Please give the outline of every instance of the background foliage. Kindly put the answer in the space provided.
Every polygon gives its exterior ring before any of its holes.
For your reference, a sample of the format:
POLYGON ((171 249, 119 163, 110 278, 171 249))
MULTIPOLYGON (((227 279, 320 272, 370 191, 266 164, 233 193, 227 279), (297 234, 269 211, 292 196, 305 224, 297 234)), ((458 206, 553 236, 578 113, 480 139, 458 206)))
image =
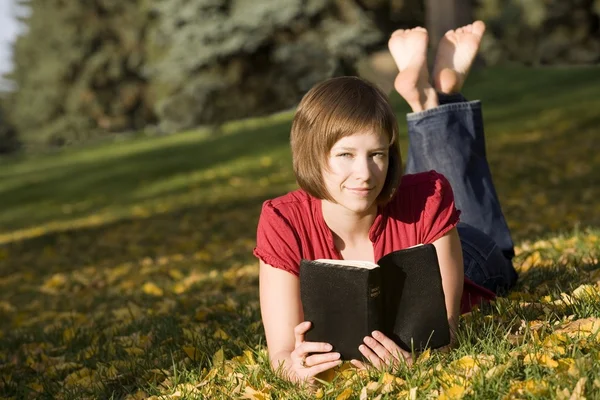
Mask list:
MULTIPOLYGON (((430 12, 441 5, 434 0, 264 0, 251 2, 243 0, 133 0, 125 2, 114 0, 17 0, 31 12, 21 17, 26 29, 14 45, 14 70, 9 77, 18 87, 5 102, 5 117, 15 129, 26 150, 43 149, 93 141, 117 133, 172 133, 202 125, 218 125, 226 121, 267 114, 293 107, 314 83, 334 75, 358 73, 358 64, 374 51, 385 47, 388 36, 394 29, 426 24, 425 2, 430 12)), ((461 0, 456 6, 473 8, 466 13, 485 20, 489 28, 482 46, 482 57, 489 65, 512 62, 529 65, 554 64, 594 64, 600 59, 600 0, 461 0)), ((0 146, 6 151, 18 148, 11 144, 0 146)))

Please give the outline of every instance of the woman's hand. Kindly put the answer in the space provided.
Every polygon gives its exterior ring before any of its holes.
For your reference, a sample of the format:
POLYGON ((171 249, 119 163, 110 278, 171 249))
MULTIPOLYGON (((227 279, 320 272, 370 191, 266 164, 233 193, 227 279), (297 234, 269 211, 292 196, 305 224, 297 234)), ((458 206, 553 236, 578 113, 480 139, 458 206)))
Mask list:
MULTIPOLYGON (((359 350, 374 367, 381 370, 391 367, 397 368, 399 364, 405 362, 410 366, 412 363, 412 355, 398 346, 393 340, 389 338, 379 331, 374 331, 371 336, 364 337, 364 344, 359 346, 359 350)), ((352 365, 360 369, 366 368, 363 362, 356 360, 351 360, 352 365)))
POLYGON ((290 371, 296 376, 292 377, 300 381, 312 381, 315 375, 340 365, 342 362, 340 359, 340 354, 336 352, 331 352, 332 348, 331 344, 319 342, 308 342, 304 341, 305 334, 310 328, 311 322, 302 322, 294 328, 295 340, 295 349, 290 355, 291 360, 290 371))

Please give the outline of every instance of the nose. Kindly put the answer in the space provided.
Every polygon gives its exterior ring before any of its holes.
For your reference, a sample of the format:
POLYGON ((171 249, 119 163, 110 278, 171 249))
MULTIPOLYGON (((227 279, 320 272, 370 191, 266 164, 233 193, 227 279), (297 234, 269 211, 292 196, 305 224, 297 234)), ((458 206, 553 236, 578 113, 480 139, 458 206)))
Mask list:
POLYGON ((357 179, 364 181, 368 181, 372 174, 373 163, 371 158, 367 156, 363 157, 356 157, 354 165, 354 174, 357 179))

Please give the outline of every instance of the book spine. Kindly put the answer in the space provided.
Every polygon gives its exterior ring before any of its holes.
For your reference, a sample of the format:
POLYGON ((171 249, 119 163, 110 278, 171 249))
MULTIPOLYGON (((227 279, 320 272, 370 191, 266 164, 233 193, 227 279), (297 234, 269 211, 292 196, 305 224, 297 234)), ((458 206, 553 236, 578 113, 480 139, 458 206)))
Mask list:
POLYGON ((382 277, 381 268, 376 268, 371 270, 368 276, 367 309, 367 330, 370 334, 375 330, 381 331, 384 329, 383 322, 383 308, 382 277))

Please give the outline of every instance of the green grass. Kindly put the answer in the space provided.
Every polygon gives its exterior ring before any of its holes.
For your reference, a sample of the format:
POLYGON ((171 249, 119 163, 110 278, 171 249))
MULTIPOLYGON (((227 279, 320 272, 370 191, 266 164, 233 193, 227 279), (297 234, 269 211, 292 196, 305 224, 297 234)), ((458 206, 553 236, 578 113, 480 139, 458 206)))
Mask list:
MULTIPOLYGON (((343 372, 316 392, 298 388, 276 377, 268 368, 258 304, 257 263, 251 254, 261 202, 295 188, 288 145, 291 113, 229 124, 218 132, 196 131, 157 138, 142 138, 29 158, 0 160, 0 397, 29 398, 118 398, 190 392, 183 397, 312 398, 359 397, 361 391, 390 398, 416 391, 418 398, 454 393, 455 384, 467 389, 467 398, 511 398, 544 397, 569 398, 578 383, 588 398, 600 395, 599 347, 594 335, 560 331, 572 320, 580 320, 600 317, 598 257, 600 242, 600 147, 598 143, 600 75, 598 68, 542 69, 495 69, 474 72, 464 94, 483 100, 489 160, 503 208, 518 245, 517 266, 522 272, 516 294, 462 319, 460 347, 449 354, 433 354, 413 367, 390 375, 343 372)), ((409 111, 396 95, 392 100, 399 116, 409 111)), ((402 148, 407 149, 405 125, 401 116, 402 148)))

